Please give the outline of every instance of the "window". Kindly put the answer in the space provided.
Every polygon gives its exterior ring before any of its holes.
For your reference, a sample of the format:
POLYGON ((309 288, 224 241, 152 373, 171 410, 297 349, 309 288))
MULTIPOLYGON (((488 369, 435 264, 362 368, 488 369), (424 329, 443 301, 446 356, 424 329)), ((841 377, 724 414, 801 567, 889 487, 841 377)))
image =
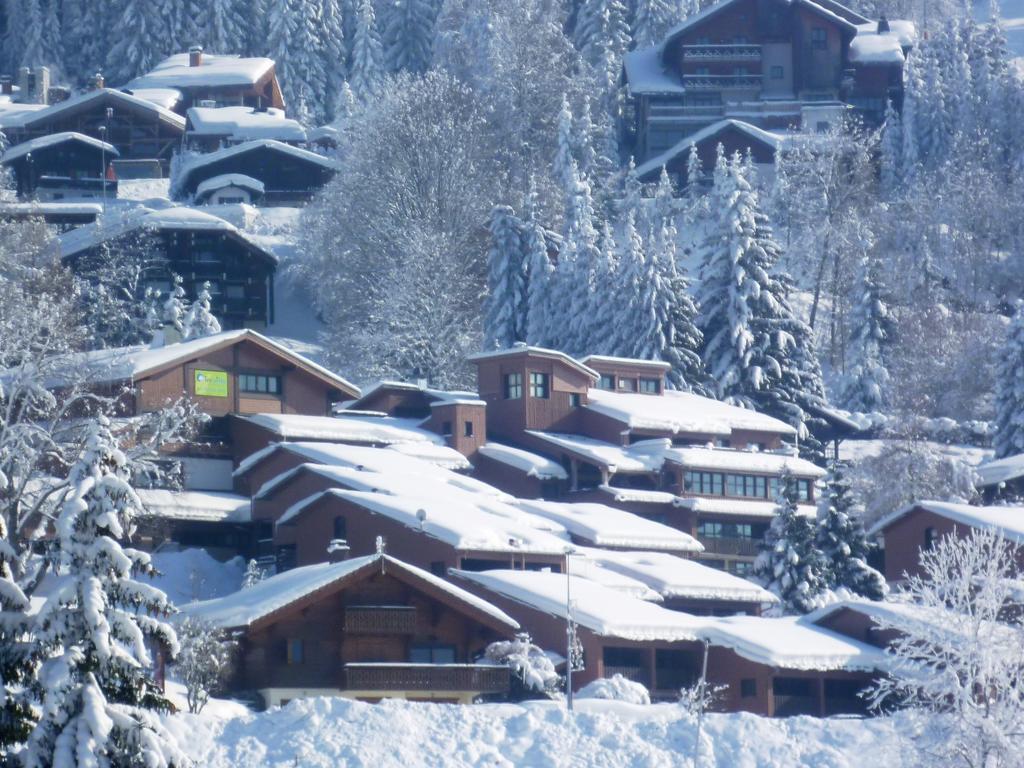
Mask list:
POLYGON ((753 563, 746 561, 734 561, 732 564, 732 570, 735 575, 744 578, 751 576, 753 569, 753 563))
POLYGON ((240 196, 222 196, 218 199, 220 204, 241 204, 245 202, 244 198, 240 196))
POLYGON ((820 27, 814 27, 811 31, 811 46, 813 49, 824 50, 828 49, 828 40, 827 29, 820 27))
POLYGON ((239 388, 240 392, 279 395, 281 390, 280 381, 280 376, 275 376, 252 374, 239 374, 239 388))
POLYGON ((641 378, 640 381, 640 392, 648 394, 659 394, 661 390, 661 383, 659 379, 641 378))
POLYGON ((930 550, 935 547, 936 539, 936 532, 933 527, 929 527, 924 530, 924 550, 930 550))
POLYGON ((347 540, 347 521, 345 517, 338 516, 333 519, 333 538, 340 540, 347 540))
POLYGON ((620 391, 631 392, 636 392, 638 388, 637 380, 630 378, 618 378, 618 387, 620 391))
POLYGON ((704 472, 694 471, 687 471, 684 476, 684 486, 685 490, 698 494, 709 495, 722 495, 725 476, 721 473, 704 472))
POLYGON ((505 374, 504 381, 504 398, 508 400, 515 399, 520 399, 522 396, 522 374, 518 373, 505 374))
POLYGON ((715 521, 699 521, 697 528, 698 536, 704 538, 754 539, 754 529, 752 525, 748 523, 731 523, 715 521))
POLYGON ((456 660, 454 646, 448 645, 414 645, 410 650, 410 662, 417 664, 453 664, 456 660))
POLYGON ((775 80, 779 80, 784 79, 784 67, 776 65, 770 67, 770 79, 775 80))
POLYGON ((452 421, 443 421, 442 424, 442 431, 441 429, 442 436, 452 436, 452 421))
POLYGON ((757 693, 756 679, 745 678, 741 680, 740 690, 742 698, 748 698, 755 697, 757 693))
POLYGON ((760 476, 735 475, 731 474, 726 476, 726 494, 732 496, 741 497, 764 498, 767 496, 768 484, 768 478, 760 476))
POLYGON ((806 480, 797 480, 797 496, 800 501, 806 501, 810 500, 810 481, 806 480))
POLYGON ((472 421, 465 421, 464 424, 464 432, 463 430, 464 437, 473 437, 474 433, 474 425, 472 421))
POLYGON ((571 408, 577 408, 581 406, 581 395, 578 393, 569 393, 569 403, 571 408))
POLYGON ((287 640, 286 649, 286 662, 290 665, 295 665, 302 664, 304 660, 304 655, 303 640, 298 638, 291 638, 287 640))
POLYGON ((244 299, 246 295, 244 284, 227 284, 225 292, 226 298, 231 299, 244 299))
POLYGON ((710 67, 696 67, 694 74, 698 76, 710 76, 710 67))
POLYGON ((543 399, 548 399, 549 395, 549 378, 548 374, 539 372, 530 372, 529 376, 530 384, 530 396, 534 398, 543 399))
POLYGON ((613 375, 607 374, 601 374, 598 386, 600 389, 607 390, 614 390, 615 386, 615 379, 613 375))

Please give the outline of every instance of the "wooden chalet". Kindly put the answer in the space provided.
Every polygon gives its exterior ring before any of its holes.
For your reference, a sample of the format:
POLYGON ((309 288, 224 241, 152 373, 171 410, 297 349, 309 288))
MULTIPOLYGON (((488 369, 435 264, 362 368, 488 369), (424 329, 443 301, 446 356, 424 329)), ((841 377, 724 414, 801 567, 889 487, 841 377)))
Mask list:
POLYGON ((491 641, 510 639, 520 627, 515 620, 485 601, 436 576, 390 556, 378 553, 345 561, 308 566, 273 576, 250 588, 225 597, 187 606, 186 615, 203 618, 239 637, 239 662, 227 685, 233 695, 256 694, 265 706, 282 706, 292 699, 313 696, 342 696, 369 701, 392 698, 468 704, 483 696, 500 696, 509 690, 509 668, 476 663, 491 641))
POLYGON ((128 177, 133 163, 157 164, 166 175, 172 154, 179 148, 185 129, 185 118, 151 102, 117 90, 98 88, 38 110, 11 112, 8 116, 0 109, 0 124, 11 143, 16 144, 56 134, 71 132, 109 143, 117 149, 116 167, 123 176, 128 177))
POLYGON ((54 134, 26 141, 11 147, 0 157, 0 163, 13 171, 16 182, 16 191, 19 198, 43 201, 58 201, 66 199, 98 199, 117 196, 117 182, 108 164, 119 156, 118 150, 112 145, 79 133, 66 132, 54 134))
POLYGON ((187 295, 194 298, 206 282, 210 282, 211 310, 226 330, 246 327, 263 328, 274 322, 274 279, 278 258, 251 237, 223 219, 196 209, 173 207, 156 210, 142 207, 107 217, 100 222, 73 230, 61 236, 59 246, 62 261, 74 269, 85 270, 109 257, 110 252, 122 252, 128 256, 145 258, 146 277, 139 289, 154 288, 167 295, 171 288, 172 275, 182 276, 187 295))
POLYGON ((193 150, 207 152, 246 141, 260 139, 271 139, 296 146, 307 142, 307 132, 298 121, 286 117, 283 110, 264 107, 235 106, 231 107, 191 107, 186 114, 186 143, 193 150))
POLYGON ((267 205, 291 205, 308 201, 314 193, 330 181, 339 167, 337 162, 312 152, 271 139, 261 139, 245 142, 192 158, 183 168, 172 189, 172 194, 178 199, 191 199, 197 194, 202 183, 225 174, 241 174, 256 180, 264 185, 263 203, 267 205))
POLYGON ((916 40, 912 22, 867 19, 833 0, 720 0, 672 28, 660 44, 626 54, 624 61, 624 80, 631 98, 633 154, 641 163, 661 155, 695 133, 725 119, 737 119, 767 130, 801 129, 819 132, 851 108, 871 124, 881 122, 887 101, 902 105, 902 70, 907 52, 916 40))
POLYGON ((0 203, 0 221, 14 221, 19 222, 40 221, 62 233, 81 226, 94 223, 102 214, 103 208, 100 203, 66 202, 46 202, 37 202, 0 203))
POLYGON ((205 53, 201 46, 192 46, 188 53, 175 54, 160 62, 153 70, 134 79, 124 86, 124 90, 172 109, 180 115, 184 115, 193 107, 268 107, 284 109, 284 101, 276 75, 275 62, 269 58, 205 53))

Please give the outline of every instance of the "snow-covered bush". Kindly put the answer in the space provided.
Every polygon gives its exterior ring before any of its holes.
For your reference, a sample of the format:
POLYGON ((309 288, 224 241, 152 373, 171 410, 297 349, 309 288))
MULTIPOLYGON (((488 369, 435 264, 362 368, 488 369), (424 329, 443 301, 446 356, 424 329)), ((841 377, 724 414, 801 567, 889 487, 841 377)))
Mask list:
POLYGON ((894 662, 872 691, 871 700, 876 707, 907 706, 915 729, 911 732, 923 764, 975 768, 1009 768, 1024 765, 1024 622, 1020 613, 1017 581, 1021 551, 993 531, 975 531, 966 538, 946 537, 921 555, 922 574, 909 577, 900 590, 905 604, 877 618, 879 628, 897 633, 889 648, 894 662))
POLYGON ((263 570, 258 563, 256 559, 250 559, 247 564, 243 577, 241 585, 242 589, 250 588, 263 580, 264 576, 263 570))
POLYGON ((728 687, 727 685, 710 685, 706 682, 699 681, 691 685, 680 689, 679 704, 690 716, 696 717, 712 708, 723 696, 728 687))
POLYGON ((630 680, 618 673, 609 678, 603 678, 592 681, 583 687, 575 694, 577 698, 607 699, 640 705, 647 705, 651 703, 649 692, 643 684, 630 680))
POLYGON ((186 340, 195 339, 215 334, 221 332, 221 324, 211 312, 210 282, 204 282, 201 289, 182 319, 182 338, 186 340))
POLYGON ((191 713, 200 713, 213 693, 217 692, 218 687, 230 671, 235 644, 220 630, 210 623, 193 617, 189 617, 178 623, 176 628, 180 649, 174 664, 174 671, 185 686, 188 706, 191 713))
POLYGON ((514 682, 513 695, 518 687, 524 695, 516 695, 515 698, 528 698, 535 694, 550 695, 559 691, 561 680, 552 661, 539 646, 533 644, 528 634, 520 633, 512 641, 495 641, 488 645, 484 653, 485 659, 494 664, 503 664, 509 666, 514 682))

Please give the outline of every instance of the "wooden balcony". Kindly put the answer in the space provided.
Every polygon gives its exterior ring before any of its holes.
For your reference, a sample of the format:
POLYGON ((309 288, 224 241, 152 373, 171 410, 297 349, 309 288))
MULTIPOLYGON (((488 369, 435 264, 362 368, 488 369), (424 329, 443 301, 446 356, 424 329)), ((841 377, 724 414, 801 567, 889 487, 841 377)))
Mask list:
POLYGON ((761 76, 753 75, 734 75, 684 74, 682 79, 685 90, 697 91, 744 90, 760 89, 762 84, 761 76))
POLYGON ((509 669, 504 666, 490 666, 463 664, 361 663, 344 664, 344 689, 354 691, 421 691, 499 693, 509 689, 509 669))
POLYGON ((759 552, 759 542, 755 539, 731 537, 697 537, 705 549, 705 554, 714 554, 747 557, 755 557, 759 552))
POLYGON ((762 50, 760 45, 742 44, 697 44, 682 46, 683 60, 688 61, 760 61, 762 57, 762 50))
POLYGON ((345 633, 379 635, 408 634, 414 634, 416 629, 416 607, 402 606, 347 606, 344 613, 343 628, 345 633))

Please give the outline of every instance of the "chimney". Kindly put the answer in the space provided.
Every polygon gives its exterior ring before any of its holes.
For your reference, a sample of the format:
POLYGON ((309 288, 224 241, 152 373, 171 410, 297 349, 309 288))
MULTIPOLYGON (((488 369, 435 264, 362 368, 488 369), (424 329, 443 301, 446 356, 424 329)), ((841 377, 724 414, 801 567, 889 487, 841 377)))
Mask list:
POLYGON ((196 45, 189 47, 189 67, 198 67, 202 65, 203 57, 203 46, 196 45))
POLYGON ((344 561, 348 559, 350 552, 350 548, 345 539, 332 539, 329 543, 327 549, 330 564, 344 561))
POLYGON ((890 32, 890 25, 884 12, 880 17, 878 22, 877 29, 877 34, 885 34, 890 32))
POLYGON ((105 78, 101 72, 96 72, 92 79, 92 88, 95 90, 99 90, 105 88, 105 78))
POLYGON ((17 74, 16 82, 19 89, 19 100, 24 103, 29 103, 31 99, 30 78, 31 70, 27 67, 19 67, 17 74))
POLYGON ((13 82, 11 76, 7 75, 0 76, 0 94, 7 95, 13 95, 13 82))
POLYGON ((35 76, 35 91, 36 103, 45 104, 49 104, 50 78, 50 71, 48 67, 42 66, 36 68, 34 72, 35 76))

